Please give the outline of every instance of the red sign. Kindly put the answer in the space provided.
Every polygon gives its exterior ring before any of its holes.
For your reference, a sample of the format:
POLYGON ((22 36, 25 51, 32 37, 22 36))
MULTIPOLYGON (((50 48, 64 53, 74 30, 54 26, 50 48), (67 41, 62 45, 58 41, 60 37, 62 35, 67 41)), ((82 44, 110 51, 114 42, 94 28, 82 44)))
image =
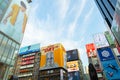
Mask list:
POLYGON ((26 65, 34 63, 34 60, 30 60, 32 61, 26 61, 21 63, 21 65, 26 65))
POLYGON ((31 57, 22 58, 22 61, 30 60, 35 58, 35 56, 31 56, 31 57))
POLYGON ((87 53, 91 51, 95 50, 95 46, 94 43, 91 43, 86 45, 86 49, 87 53))

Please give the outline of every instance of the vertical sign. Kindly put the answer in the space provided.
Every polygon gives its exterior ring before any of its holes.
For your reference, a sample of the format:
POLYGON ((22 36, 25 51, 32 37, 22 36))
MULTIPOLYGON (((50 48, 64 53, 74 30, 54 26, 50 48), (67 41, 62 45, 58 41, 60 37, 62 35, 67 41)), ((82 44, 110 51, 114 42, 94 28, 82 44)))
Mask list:
POLYGON ((96 48, 106 47, 109 46, 108 41, 106 39, 105 35, 102 33, 97 33, 99 34, 95 34, 93 38, 96 46, 96 48))

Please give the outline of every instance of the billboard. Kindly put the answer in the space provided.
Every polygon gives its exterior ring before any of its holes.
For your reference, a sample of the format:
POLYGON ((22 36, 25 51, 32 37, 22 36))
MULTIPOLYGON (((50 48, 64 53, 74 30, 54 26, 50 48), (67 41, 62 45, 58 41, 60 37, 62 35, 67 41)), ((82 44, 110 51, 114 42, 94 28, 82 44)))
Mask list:
POLYGON ((95 50, 95 46, 94 43, 89 43, 91 44, 86 44, 86 49, 87 53, 91 51, 95 50))
POLYGON ((98 54, 100 59, 100 61, 105 61, 115 59, 114 55, 111 49, 112 48, 107 47, 105 48, 101 48, 97 49, 98 54))
POLYGON ((115 59, 112 60, 104 61, 101 62, 103 69, 104 74, 105 73, 107 79, 110 80, 120 80, 120 70, 118 65, 115 59))
POLYGON ((72 50, 70 50, 66 52, 67 54, 67 62, 70 61, 79 60, 78 50, 76 49, 72 50))
POLYGON ((75 71, 73 72, 69 72, 68 75, 68 80, 81 80, 80 77, 80 72, 79 71, 75 71))
POLYGON ((117 3, 114 16, 111 30, 112 30, 113 33, 119 44, 120 46, 120 1, 118 0, 117 3))
POLYGON ((101 66, 100 68, 99 62, 97 57, 93 57, 95 58, 92 58, 92 62, 97 72, 100 72, 101 70, 101 66))
POLYGON ((53 44, 55 45, 51 45, 44 47, 41 48, 41 57, 40 66, 40 70, 49 69, 51 68, 62 67, 66 68, 66 52, 63 46, 61 45, 63 44, 53 44))
POLYGON ((94 42, 96 46, 96 48, 100 48, 109 46, 108 41, 106 39, 105 35, 103 33, 100 33, 96 34, 93 36, 94 42))
POLYGON ((115 46, 115 44, 113 39, 109 32, 110 31, 107 31, 104 33, 107 40, 110 46, 116 47, 115 46))
POLYGON ((79 67, 78 63, 79 65, 78 61, 69 61, 71 62, 67 62, 67 68, 68 72, 79 71, 79 67))
POLYGON ((40 51, 40 44, 35 44, 31 45, 20 48, 19 53, 19 55, 23 55, 31 53, 38 52, 40 51))
POLYGON ((18 42, 21 43, 22 38, 25 30, 28 17, 28 12, 30 7, 30 3, 27 2, 27 0, 12 0, 12 1, 9 6, 2 19, 0 25, 0 31, 1 31, 18 42))

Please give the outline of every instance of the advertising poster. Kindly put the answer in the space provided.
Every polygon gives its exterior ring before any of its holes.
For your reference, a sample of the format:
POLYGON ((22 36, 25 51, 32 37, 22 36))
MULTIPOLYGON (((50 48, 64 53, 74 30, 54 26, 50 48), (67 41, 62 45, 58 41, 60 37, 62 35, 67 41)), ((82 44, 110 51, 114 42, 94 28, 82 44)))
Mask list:
POLYGON ((40 44, 33 44, 35 45, 31 45, 20 48, 19 53, 19 55, 23 55, 31 53, 38 52, 40 51, 40 44))
POLYGON ((106 38, 109 43, 109 45, 115 47, 115 45, 114 40, 109 32, 110 31, 107 31, 104 33, 106 38))
POLYGON ((44 47, 41 48, 41 57, 40 66, 40 70, 49 69, 51 68, 62 67, 66 68, 66 60, 67 62, 66 57, 66 52, 63 46, 61 45, 63 44, 53 44, 55 45, 51 45, 44 47))
POLYGON ((105 33, 99 33, 97 34, 96 34, 93 36, 94 42, 96 46, 96 48, 100 48, 109 46, 108 42, 104 34, 105 33))
POLYGON ((78 50, 76 49, 72 50, 70 50, 66 52, 67 54, 67 61, 71 61, 78 60, 79 59, 78 50))
POLYGON ((79 71, 75 71, 73 72, 69 72, 68 75, 68 80, 81 80, 80 77, 80 72, 79 71))
POLYGON ((5 11, 5 15, 4 15, 0 24, 0 31, 1 31, 18 42, 21 43, 21 41, 23 37, 23 35, 25 31, 26 25, 28 18, 28 13, 30 6, 30 2, 29 4, 27 0, 12 0, 12 1, 9 6, 6 12, 5 11))
POLYGON ((92 57, 92 62, 97 72, 100 72, 101 70, 98 59, 97 57, 93 58, 92 57))
POLYGON ((112 31, 115 36, 115 37, 117 40, 120 46, 120 1, 118 0, 117 3, 114 16, 111 30, 112 30, 112 31))
POLYGON ((69 61, 71 62, 67 62, 67 68, 68 72, 79 71, 79 68, 78 61, 69 61))
POLYGON ((103 69, 104 74, 105 73, 107 79, 110 80, 120 80, 120 69, 115 59, 112 60, 104 61, 101 62, 103 69))
POLYGON ((105 48, 101 48, 97 49, 98 54, 100 59, 100 61, 105 61, 115 59, 114 55, 113 54, 113 50, 112 52, 111 48, 107 47, 105 48))

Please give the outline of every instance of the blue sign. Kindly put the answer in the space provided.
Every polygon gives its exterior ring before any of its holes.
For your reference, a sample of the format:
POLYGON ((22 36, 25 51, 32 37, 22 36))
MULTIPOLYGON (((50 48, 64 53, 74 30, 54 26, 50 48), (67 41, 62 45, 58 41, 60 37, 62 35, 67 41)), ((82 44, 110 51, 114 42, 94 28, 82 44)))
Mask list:
POLYGON ((103 69, 104 74, 105 73, 107 80, 120 80, 120 69, 115 59, 113 60, 105 61, 101 62, 103 69))
POLYGON ((112 48, 107 47, 105 48, 101 48, 97 49, 98 54, 101 62, 102 61, 103 61, 115 59, 115 58, 111 49, 112 48))
POLYGON ((20 48, 19 55, 23 55, 31 53, 38 52, 40 51, 40 44, 33 44, 35 45, 31 45, 24 47, 20 48))

